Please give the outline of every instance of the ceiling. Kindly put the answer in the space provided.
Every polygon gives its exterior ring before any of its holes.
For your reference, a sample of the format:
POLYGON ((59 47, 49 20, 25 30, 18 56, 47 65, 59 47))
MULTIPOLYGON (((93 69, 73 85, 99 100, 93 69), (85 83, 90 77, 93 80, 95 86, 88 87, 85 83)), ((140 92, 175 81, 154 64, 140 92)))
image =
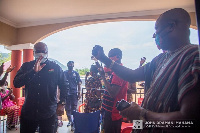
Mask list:
POLYGON ((110 18, 118 16, 121 17, 126 16, 135 16, 150 15, 154 15, 159 14, 167 10, 172 8, 179 7, 183 8, 190 12, 195 12, 194 0, 0 0, 0 21, 1 21, 15 27, 24 27, 40 25, 56 23, 61 23, 70 21, 74 21, 92 19, 102 17, 106 18, 110 18))

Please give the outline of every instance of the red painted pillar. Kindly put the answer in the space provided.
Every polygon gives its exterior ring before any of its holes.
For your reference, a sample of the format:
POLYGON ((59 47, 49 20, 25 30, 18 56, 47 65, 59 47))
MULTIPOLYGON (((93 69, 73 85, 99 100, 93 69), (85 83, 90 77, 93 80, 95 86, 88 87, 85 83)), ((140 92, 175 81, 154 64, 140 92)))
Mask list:
POLYGON ((33 49, 23 49, 23 63, 26 62, 32 61, 34 59, 33 56, 33 49))
MULTIPOLYGON (((34 59, 33 56, 33 49, 23 49, 23 64, 25 62, 29 62, 33 60, 34 59)), ((25 89, 24 91, 25 86, 22 86, 22 97, 26 96, 25 95, 25 89)))
POLYGON ((13 84, 13 81, 16 74, 19 69, 20 69, 22 60, 22 51, 20 50, 12 50, 11 57, 11 66, 15 66, 15 69, 11 72, 10 77, 10 86, 13 90, 13 94, 15 95, 15 99, 14 101, 18 103, 17 99, 20 97, 20 90, 22 89, 18 88, 15 88, 13 84))

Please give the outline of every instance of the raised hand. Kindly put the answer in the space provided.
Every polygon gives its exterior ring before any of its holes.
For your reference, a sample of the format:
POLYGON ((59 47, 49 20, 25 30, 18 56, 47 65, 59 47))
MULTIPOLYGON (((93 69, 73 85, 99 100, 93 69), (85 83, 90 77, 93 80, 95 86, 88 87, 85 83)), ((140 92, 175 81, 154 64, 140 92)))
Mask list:
POLYGON ((36 72, 38 72, 42 70, 42 68, 47 64, 41 64, 43 65, 40 64, 42 59, 44 58, 41 56, 36 60, 34 67, 33 66, 33 70, 36 72))
POLYGON ((15 67, 16 66, 12 67, 11 68, 11 64, 7 69, 6 72, 8 73, 12 71, 15 67))
POLYGON ((96 45, 93 47, 92 54, 96 59, 97 59, 101 61, 102 58, 106 56, 105 55, 104 52, 103 47, 100 46, 100 45, 96 45))
POLYGON ((3 71, 4 63, 2 63, 2 65, 0 67, 0 75, 2 75, 3 71))
POLYGON ((8 88, 9 92, 9 96, 10 95, 13 93, 13 89, 12 88, 8 88))

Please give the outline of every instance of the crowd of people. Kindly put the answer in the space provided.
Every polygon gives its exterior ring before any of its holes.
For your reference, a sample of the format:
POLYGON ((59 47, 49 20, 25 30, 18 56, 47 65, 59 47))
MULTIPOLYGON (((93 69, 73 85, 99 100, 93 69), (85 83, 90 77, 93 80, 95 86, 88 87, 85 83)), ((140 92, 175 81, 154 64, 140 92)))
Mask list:
MULTIPOLYGON (((153 35, 157 47, 165 51, 154 58, 151 62, 147 62, 145 57, 141 58, 140 64, 138 68, 134 70, 128 68, 122 65, 122 51, 118 48, 112 48, 106 57, 103 48, 99 45, 93 46, 92 54, 95 58, 105 64, 105 68, 98 64, 92 65, 90 69, 90 73, 86 73, 85 82, 86 91, 84 102, 84 113, 89 113, 100 110, 103 117, 103 129, 104 133, 121 133, 122 118, 130 120, 143 120, 144 129, 134 129, 134 132, 179 132, 191 132, 194 128, 198 128, 200 117, 200 101, 199 97, 200 93, 199 85, 200 67, 199 46, 191 44, 189 37, 190 33, 189 29, 191 22, 188 12, 181 8, 175 8, 162 13, 157 20, 155 26, 156 31, 153 35), (187 130, 184 128, 179 129, 169 128, 145 127, 145 121, 175 121, 177 120, 189 120, 194 122, 194 127, 187 130), (136 92, 136 87, 135 83, 139 81, 144 81, 145 95, 141 106, 134 102, 133 103, 130 95, 127 100, 127 94, 131 94, 136 92), (130 101, 130 106, 122 110, 117 109, 116 103, 122 99, 130 101)), ((20 124, 20 133, 34 133, 38 126, 41 133, 57 133, 58 120, 62 121, 61 117, 64 113, 65 108, 69 122, 66 126, 71 126, 71 129, 74 130, 74 123, 72 115, 72 111, 77 109, 77 102, 81 95, 81 81, 80 76, 77 72, 73 70, 74 62, 70 60, 67 64, 68 70, 63 72, 60 66, 52 61, 48 60, 48 47, 44 42, 39 42, 34 45, 34 53, 35 60, 23 63, 16 75, 13 82, 15 87, 18 88, 25 86, 25 101, 21 111, 20 124), (57 99, 58 91, 59 88, 59 100, 57 99)), ((8 116, 7 123, 9 129, 17 124, 19 108, 11 100, 15 99, 11 89, 6 89, 7 84, 6 80, 8 73, 15 69, 10 66, 6 71, 5 75, 0 81, 1 89, 0 91, 2 106, 8 116)), ((3 72, 3 63, 0 67, 0 76, 3 72)))

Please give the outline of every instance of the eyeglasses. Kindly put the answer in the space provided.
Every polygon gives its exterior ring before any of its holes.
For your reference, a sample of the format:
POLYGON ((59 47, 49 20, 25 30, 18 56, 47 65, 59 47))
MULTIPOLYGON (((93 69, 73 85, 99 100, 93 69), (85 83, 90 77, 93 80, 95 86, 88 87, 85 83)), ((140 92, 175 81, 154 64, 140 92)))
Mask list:
POLYGON ((156 33, 157 32, 154 33, 152 38, 156 38, 156 35, 162 33, 162 31, 163 31, 171 24, 168 24, 158 32, 156 33))
POLYGON ((47 53, 47 51, 43 50, 36 50, 33 52, 38 53, 47 53))

